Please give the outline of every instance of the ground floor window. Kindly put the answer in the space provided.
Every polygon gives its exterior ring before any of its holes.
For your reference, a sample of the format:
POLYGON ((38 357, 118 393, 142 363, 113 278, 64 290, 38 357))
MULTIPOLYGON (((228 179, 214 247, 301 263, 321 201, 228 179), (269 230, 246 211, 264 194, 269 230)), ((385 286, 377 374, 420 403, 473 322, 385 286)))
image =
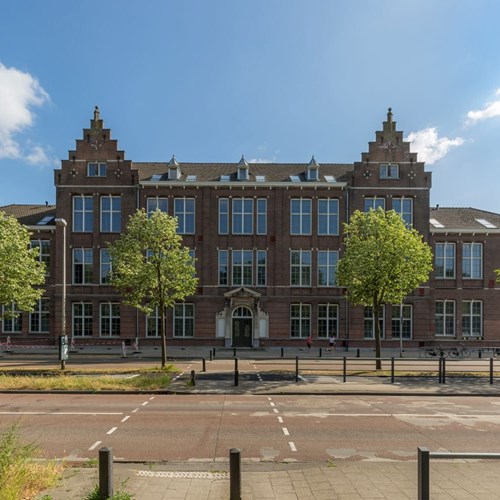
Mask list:
POLYGON ((337 338, 338 334, 338 304, 319 304, 318 307, 318 338, 328 338, 332 337, 337 338))
POLYGON ((189 304, 181 303, 179 304, 174 304, 173 312, 174 312, 173 318, 174 324, 174 337, 194 337, 194 304, 189 304))
POLYGON ((120 303, 115 303, 108 302, 100 304, 100 336, 120 336, 120 303))
POLYGON ((49 330, 49 298, 41 298, 36 303, 34 311, 31 312, 29 316, 30 333, 47 333, 49 330))
POLYGON ((72 304, 72 321, 73 335, 78 337, 87 336, 92 336, 93 305, 90 303, 79 302, 72 304))
POLYGON ((3 315, 9 314, 9 317, 4 317, 3 322, 3 333, 18 333, 22 332, 22 316, 21 311, 17 310, 18 309, 14 301, 10 306, 3 306, 3 315))
POLYGON ((455 301, 451 300, 439 300, 435 302, 435 336, 455 336, 455 301))
POLYGON ((160 322, 158 307, 156 307, 151 313, 146 316, 146 337, 157 337, 161 335, 160 322))
POLYGON ((482 337, 483 309, 482 301, 472 300, 468 301, 463 301, 462 306, 462 337, 482 337))
MULTIPOLYGON (((368 306, 364 308, 364 339, 375 339, 375 325, 373 319, 372 307, 368 306)), ((380 329, 380 337, 384 339, 384 334, 385 326, 384 322, 385 314, 385 306, 381 306, 379 309, 378 318, 380 329)))
POLYGON ((404 339, 412 339, 412 305, 408 304, 401 305, 392 305, 392 338, 398 339, 401 337, 404 339))
POLYGON ((306 338, 310 336, 311 332, 311 304, 291 304, 290 327, 290 334, 292 338, 306 338))

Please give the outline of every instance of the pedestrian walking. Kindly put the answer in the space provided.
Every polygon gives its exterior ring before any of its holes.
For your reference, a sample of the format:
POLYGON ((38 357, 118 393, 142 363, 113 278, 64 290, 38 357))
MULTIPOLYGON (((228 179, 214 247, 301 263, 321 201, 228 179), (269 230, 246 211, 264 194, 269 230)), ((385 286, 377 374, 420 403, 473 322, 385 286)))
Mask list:
POLYGON ((332 333, 329 338, 329 347, 328 351, 333 351, 335 348, 335 338, 332 333))
POLYGON ((310 349, 312 345, 312 338, 310 334, 307 338, 306 343, 307 346, 309 350, 310 350, 310 349))

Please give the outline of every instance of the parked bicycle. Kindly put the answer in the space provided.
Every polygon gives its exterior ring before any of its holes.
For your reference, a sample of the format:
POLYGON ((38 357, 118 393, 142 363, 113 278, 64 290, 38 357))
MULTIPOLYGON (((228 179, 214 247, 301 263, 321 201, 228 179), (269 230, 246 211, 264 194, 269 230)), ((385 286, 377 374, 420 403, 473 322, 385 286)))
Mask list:
POLYGON ((448 355, 449 357, 454 358, 467 358, 471 356, 471 352, 470 349, 461 344, 460 343, 460 347, 453 347, 449 348, 448 355))
POLYGON ((430 347, 426 348, 425 352, 425 356, 429 358, 436 357, 464 358, 467 358, 471 356, 471 350, 465 346, 461 344, 459 347, 454 346, 449 348, 444 348, 441 346, 430 347))
POLYGON ((427 347, 425 350, 425 356, 429 358, 439 357, 443 357, 448 354, 442 346, 436 346, 434 347, 427 347))

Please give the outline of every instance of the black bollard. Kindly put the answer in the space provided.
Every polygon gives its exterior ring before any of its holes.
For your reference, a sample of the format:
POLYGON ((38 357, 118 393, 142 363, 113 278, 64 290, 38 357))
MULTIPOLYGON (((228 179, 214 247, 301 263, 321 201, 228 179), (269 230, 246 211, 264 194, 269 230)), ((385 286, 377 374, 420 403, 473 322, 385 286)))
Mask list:
POLYGON ((213 359, 213 354, 211 349, 209 355, 209 360, 212 361, 213 359))
POLYGON ((197 385, 196 384, 195 374, 195 370, 191 370, 190 383, 193 386, 197 385))
POLYGON ((358 347, 356 357, 359 358, 360 356, 360 350, 358 347))
POLYGON ((283 359, 284 355, 284 349, 282 346, 281 351, 281 356, 283 359))
POLYGON ((230 465, 230 500, 241 500, 241 453, 239 449, 235 448, 230 450, 230 455, 229 459, 230 465))
POLYGON ((322 357, 322 349, 320 346, 319 351, 319 357, 322 357))
POLYGON ((239 385, 239 379, 238 362, 238 358, 235 358, 235 363, 234 380, 234 385, 237 386, 239 385))
POLYGON ((106 500, 114 495, 113 486, 113 463, 112 450, 103 446, 99 451, 99 500, 106 500))
POLYGON ((205 372, 206 372, 206 361, 204 357, 202 360, 202 371, 205 372))

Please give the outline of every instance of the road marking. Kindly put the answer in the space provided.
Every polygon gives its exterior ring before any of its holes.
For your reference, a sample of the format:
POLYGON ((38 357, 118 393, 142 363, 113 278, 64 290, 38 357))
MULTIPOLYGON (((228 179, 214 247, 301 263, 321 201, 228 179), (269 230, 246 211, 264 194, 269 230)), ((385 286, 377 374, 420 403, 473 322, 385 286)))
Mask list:
POLYGON ((132 409, 132 413, 136 413, 139 409, 140 408, 137 408, 133 410, 132 409))
POLYGON ((142 406, 144 406, 148 404, 148 401, 144 402, 143 401, 142 406))
POLYGON ((149 398, 150 401, 154 399, 156 397, 154 396, 153 396, 149 398))
POLYGON ((272 398, 270 397, 266 398, 270 401, 272 401, 272 398))
POLYGON ((283 418, 280 416, 276 417, 278 418, 278 422, 281 423, 283 423, 283 418))
POLYGON ((279 414, 279 410, 275 408, 274 407, 273 412, 277 414, 278 412, 279 414))
POLYGON ((270 402, 270 404, 273 408, 275 405, 275 403, 274 402, 270 402))
POLYGON ((294 443, 292 442, 290 442, 288 443, 291 450, 292 451, 296 452, 297 450, 297 449, 294 443))
POLYGON ((285 427, 282 428, 284 435, 288 436, 290 435, 288 429, 285 427))
POLYGON ((107 435, 111 435, 113 432, 117 430, 117 427, 114 427, 110 429, 107 433, 107 435))
POLYGON ((89 451, 93 451, 98 445, 102 443, 102 441, 97 441, 87 450, 89 451))
POLYGON ((122 423, 128 420, 130 417, 129 415, 125 416, 121 421, 121 423, 122 423))

